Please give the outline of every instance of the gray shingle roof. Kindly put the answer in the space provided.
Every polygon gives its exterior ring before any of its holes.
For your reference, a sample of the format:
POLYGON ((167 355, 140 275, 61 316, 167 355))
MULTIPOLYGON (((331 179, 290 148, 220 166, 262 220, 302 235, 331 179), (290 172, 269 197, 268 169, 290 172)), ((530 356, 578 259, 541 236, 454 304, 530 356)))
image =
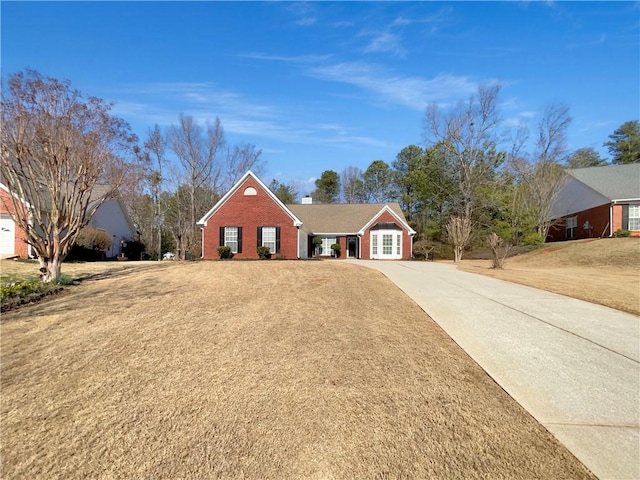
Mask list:
POLYGON ((286 206, 291 212, 302 221, 305 228, 316 234, 343 233, 356 233, 387 205, 406 223, 406 220, 398 203, 392 202, 386 204, 382 203, 368 204, 291 204, 286 206))
POLYGON ((566 170, 569 174, 584 184, 611 200, 634 199, 640 199, 640 162, 635 164, 617 165, 572 169, 566 170))

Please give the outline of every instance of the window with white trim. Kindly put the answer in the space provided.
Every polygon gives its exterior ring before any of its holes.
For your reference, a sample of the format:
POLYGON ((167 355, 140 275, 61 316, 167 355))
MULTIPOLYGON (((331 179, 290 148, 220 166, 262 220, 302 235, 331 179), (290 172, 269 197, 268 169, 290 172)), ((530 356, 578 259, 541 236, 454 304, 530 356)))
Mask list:
POLYGON ((276 253, 276 227, 262 227, 262 246, 269 247, 270 254, 276 253))
POLYGON ((392 255, 393 253, 393 235, 391 234, 383 234, 382 239, 383 247, 382 251, 383 255, 392 255))
POLYGON ((238 227, 224 227, 224 245, 231 248, 232 253, 238 253, 238 227))
POLYGON ((640 230, 640 205, 629 205, 628 214, 628 230, 640 230))
POLYGON ((400 234, 396 236, 396 254, 399 256, 401 256, 401 247, 402 235, 400 234))
POLYGON ((566 219, 566 239, 573 239, 577 238, 577 216, 573 216, 575 217, 570 217, 566 219))
POLYGON ((322 247, 321 256, 331 256, 332 252, 331 245, 336 243, 336 237, 322 237, 322 247))
POLYGON ((372 250, 372 255, 377 255, 378 253, 378 238, 377 234, 372 234, 371 238, 372 250))

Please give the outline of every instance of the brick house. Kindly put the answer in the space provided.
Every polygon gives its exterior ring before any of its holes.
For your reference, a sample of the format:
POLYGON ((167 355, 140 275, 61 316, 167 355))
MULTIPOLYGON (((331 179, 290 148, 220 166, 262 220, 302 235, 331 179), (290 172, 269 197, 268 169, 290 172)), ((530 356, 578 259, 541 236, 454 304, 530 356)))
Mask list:
POLYGON ((335 257, 330 245, 337 244, 341 246, 339 258, 370 259, 399 259, 412 257, 412 238, 415 232, 407 223, 398 203, 378 204, 333 204, 323 205, 313 204, 304 199, 303 204, 285 205, 262 183, 256 175, 249 171, 197 222, 202 231, 202 259, 218 258, 217 248, 222 245, 230 246, 236 258, 258 258, 257 246, 268 246, 272 254, 289 259, 310 258, 316 254, 321 257, 335 257), (322 241, 317 248, 313 238, 318 238, 322 241))
POLYGON ((632 236, 640 236, 640 164, 602 166, 567 170, 568 181, 560 191, 553 206, 551 218, 556 220, 554 225, 550 228, 547 241, 556 241, 603 237, 612 237, 617 230, 630 230, 632 236))

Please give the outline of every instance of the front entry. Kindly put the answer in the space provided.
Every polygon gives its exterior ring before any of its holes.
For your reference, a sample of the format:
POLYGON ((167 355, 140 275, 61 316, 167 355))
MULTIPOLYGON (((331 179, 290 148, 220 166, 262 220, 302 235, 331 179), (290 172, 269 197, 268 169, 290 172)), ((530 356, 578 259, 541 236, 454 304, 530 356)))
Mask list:
POLYGON ((357 259, 358 257, 358 237, 354 236, 347 236, 347 258, 353 258, 357 259))

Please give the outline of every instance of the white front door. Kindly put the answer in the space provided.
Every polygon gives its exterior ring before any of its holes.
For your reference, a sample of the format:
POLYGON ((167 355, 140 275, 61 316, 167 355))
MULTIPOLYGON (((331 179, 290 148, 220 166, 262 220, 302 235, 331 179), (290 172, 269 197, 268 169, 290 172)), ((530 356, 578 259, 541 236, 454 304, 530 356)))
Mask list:
POLYGON ((9 217, 4 215, 0 217, 0 254, 5 255, 15 255, 15 224, 13 220, 9 217))
POLYGON ((370 232, 370 244, 371 246, 370 259, 402 259, 402 230, 374 230, 370 232))

